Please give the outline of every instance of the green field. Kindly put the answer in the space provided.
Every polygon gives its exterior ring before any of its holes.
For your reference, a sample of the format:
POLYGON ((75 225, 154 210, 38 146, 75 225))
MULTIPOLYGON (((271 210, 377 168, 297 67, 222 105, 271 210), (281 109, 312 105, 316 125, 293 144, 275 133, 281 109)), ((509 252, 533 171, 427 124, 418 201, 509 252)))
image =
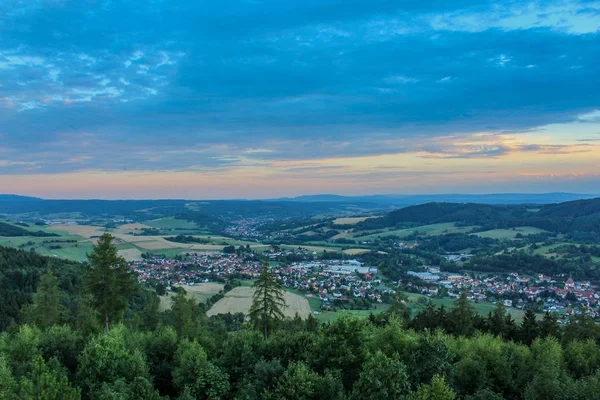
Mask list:
MULTIPOLYGON (((406 292, 409 302, 408 306, 413 309, 413 316, 423 308, 418 302, 419 299, 426 299, 427 301, 432 300, 436 307, 444 306, 448 310, 453 309, 455 299, 449 298, 432 298, 424 295, 406 292)), ((471 302, 475 311, 480 315, 484 317, 487 317, 489 313, 495 309, 496 305, 489 302, 478 302, 480 303, 471 302)), ((523 318, 524 311, 512 308, 507 309, 515 320, 517 324, 520 324, 523 318)))
POLYGON ((144 224, 154 228, 161 229, 182 229, 197 230, 200 228, 194 223, 189 221, 177 219, 171 217, 167 218, 163 218, 145 222, 144 224))
POLYGON ((539 248, 534 250, 534 254, 545 255, 551 254, 555 248, 556 248, 569 243, 563 242, 559 243, 556 243, 548 246, 544 246, 540 247, 539 248))
POLYGON ((320 311, 320 314, 314 315, 316 319, 322 322, 330 322, 334 321, 343 316, 353 316, 361 318, 367 318, 371 314, 379 314, 385 311, 390 307, 386 304, 378 304, 375 309, 365 310, 340 310, 335 312, 333 311, 320 311))
MULTIPOLYGON (((376 314, 382 313, 389 308, 389 304, 378 304, 375 309, 367 310, 340 310, 335 312, 333 311, 320 311, 321 301, 314 293, 312 297, 305 296, 306 292, 293 289, 286 289, 287 291, 301 296, 306 298, 312 311, 316 311, 320 314, 312 314, 316 319, 322 322, 330 322, 335 320, 344 315, 351 315, 363 318, 368 317, 371 313, 376 314)), ((250 286, 253 281, 248 281, 250 286)))
POLYGON ((443 223, 427 225, 417 227, 394 230, 363 236, 357 236, 356 239, 361 240, 372 240, 380 237, 391 236, 397 236, 401 238, 406 237, 416 232, 422 235, 434 236, 451 233, 466 233, 471 231, 474 227, 470 226, 464 227, 456 227, 454 222, 449 223, 443 223))
POLYGON ((41 231, 60 235, 61 236, 43 237, 26 236, 10 237, 0 237, 0 246, 4 246, 24 249, 28 251, 32 249, 37 253, 41 255, 68 259, 78 261, 85 261, 88 253, 92 250, 92 243, 89 239, 76 235, 71 235, 65 232, 53 230, 51 227, 38 226, 33 224, 27 227, 20 227, 33 232, 41 231), (51 246, 59 246, 62 248, 52 249, 51 246), (57 242, 67 240, 76 242, 57 242))
POLYGON ((538 228, 532 227, 516 227, 518 228, 506 229, 498 229, 487 231, 475 233, 477 236, 490 238, 495 239, 515 239, 518 233, 524 236, 533 234, 546 233, 547 231, 538 228))
MULTIPOLYGON (((211 282, 207 283, 202 283, 191 286, 189 285, 179 285, 186 290, 186 295, 188 298, 192 298, 198 303, 202 303, 223 290, 224 285, 219 283, 211 282)), ((172 301, 172 297, 177 295, 173 292, 169 292, 165 295, 160 297, 159 311, 164 311, 171 308, 172 301)))

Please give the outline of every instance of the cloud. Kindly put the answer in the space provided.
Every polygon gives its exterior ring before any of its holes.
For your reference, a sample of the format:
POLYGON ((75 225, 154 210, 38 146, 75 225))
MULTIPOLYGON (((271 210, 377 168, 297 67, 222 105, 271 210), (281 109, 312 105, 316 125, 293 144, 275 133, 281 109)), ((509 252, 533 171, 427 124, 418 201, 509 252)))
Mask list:
POLYGON ((577 118, 578 120, 586 122, 600 122, 600 109, 583 114, 579 115, 577 118))
MULTIPOLYGON (((598 122, 598 93, 600 89, 599 8, 598 1, 512 2, 462 0, 453 1, 323 0, 317 2, 265 0, 259 3, 242 0, 199 5, 196 1, 184 0, 171 7, 160 1, 0 1, 0 5, 0 92, 0 129, 9 160, 33 162, 46 174, 88 171, 226 171, 284 161, 419 154, 420 161, 502 159, 521 153, 529 155, 584 155, 593 150, 567 141, 588 140, 578 129, 598 122), (524 139, 518 143, 492 136, 517 131, 524 139), (558 127, 541 139, 539 127, 558 127), (489 134, 482 140, 474 137, 481 132, 489 134)), ((17 165, 5 166, 1 173, 18 173, 17 165)))

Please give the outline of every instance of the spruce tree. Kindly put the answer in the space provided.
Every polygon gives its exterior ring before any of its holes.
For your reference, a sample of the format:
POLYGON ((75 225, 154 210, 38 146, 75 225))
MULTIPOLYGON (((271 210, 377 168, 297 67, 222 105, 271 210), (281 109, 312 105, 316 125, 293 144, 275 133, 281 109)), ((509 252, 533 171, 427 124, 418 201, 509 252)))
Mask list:
POLYGON ((92 304, 102 317, 107 333, 109 330, 110 323, 119 319, 127 306, 128 299, 135 289, 135 278, 133 274, 129 269, 129 265, 123 257, 118 255, 117 249, 113 242, 113 237, 108 233, 104 233, 93 248, 92 253, 88 255, 89 264, 89 268, 87 280, 87 288, 92 297, 92 304))
POLYGON ((498 300, 495 308, 488 317, 488 328, 493 335, 502 336, 505 329, 505 325, 506 311, 502 300, 498 300))
POLYGON ((519 337, 522 343, 529 345, 539 336, 539 328, 535 313, 532 308, 528 308, 525 312, 521 326, 519 330, 519 337))
POLYGON ((61 303, 62 294, 60 289, 58 280, 52 272, 50 270, 40 278, 36 293, 33 296, 33 303, 27 307, 24 312, 24 317, 26 321, 34 324, 42 329, 46 329, 56 324, 59 324, 65 320, 65 309, 61 303))
POLYGON ((255 328, 262 331, 265 339, 268 337, 269 333, 277 322, 284 319, 284 309, 286 305, 282 285, 274 276, 267 263, 264 262, 259 278, 253 285, 255 291, 249 313, 250 319, 255 328))
POLYGON ((458 335, 465 336, 469 336, 473 334, 474 328, 474 319, 475 313, 473 307, 467 298, 466 292, 462 291, 455 303, 455 307, 451 310, 450 315, 451 322, 453 326, 453 332, 458 335))
POLYGON ((555 315, 548 312, 546 312, 543 319, 539 325, 540 333, 540 337, 547 337, 551 336, 556 338, 560 338, 560 327, 558 324, 557 319, 555 315))

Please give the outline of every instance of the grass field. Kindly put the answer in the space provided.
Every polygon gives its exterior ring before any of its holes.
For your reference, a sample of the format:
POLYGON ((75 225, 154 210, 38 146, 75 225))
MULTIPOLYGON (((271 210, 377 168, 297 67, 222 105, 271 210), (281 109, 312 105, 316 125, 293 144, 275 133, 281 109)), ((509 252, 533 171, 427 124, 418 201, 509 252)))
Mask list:
MULTIPOLYGON (((437 308, 443 305, 448 310, 453 309, 455 299, 449 298, 431 298, 420 294, 410 293, 405 293, 409 300, 409 305, 413 310, 413 316, 423 308, 418 301, 423 298, 427 300, 431 299, 437 308)), ((487 302, 482 302, 478 303, 472 302, 473 307, 476 312, 483 317, 487 317, 490 311, 495 309, 495 304, 487 302)), ((507 310, 515 320, 517 324, 520 324, 523 318, 524 311, 512 308, 507 308, 507 310)))
POLYGON ((145 222, 145 224, 153 228, 162 229, 189 229, 191 230, 200 228, 194 223, 189 221, 177 219, 171 217, 167 218, 163 218, 145 222))
POLYGON ((515 239, 518 233, 524 236, 533 234, 544 233, 548 231, 533 227, 519 227, 511 229, 498 229, 476 233, 477 236, 490 238, 495 239, 515 239))
POLYGON ((350 255, 357 255, 367 253, 371 251, 368 249, 353 248, 351 249, 343 250, 343 253, 350 255))
POLYGON ((450 233, 466 233, 471 231, 474 227, 470 226, 464 227, 456 227, 454 222, 450 223, 443 223, 427 225, 417 227, 395 230, 374 234, 362 236, 357 236, 356 239, 361 240, 372 240, 380 237, 391 236, 393 235, 402 238, 417 232, 422 235, 435 236, 450 233))
MULTIPOLYGON (((196 284, 192 286, 188 285, 178 285, 187 291, 187 296, 195 299, 197 303, 205 302, 209 298, 223 290, 224 285, 219 283, 213 282, 206 283, 202 283, 196 284)), ((173 291, 164 296, 160 296, 160 301, 159 310, 162 311, 170 309, 172 302, 172 296, 174 295, 173 291)))
POLYGON ((365 310, 340 310, 335 312, 331 311, 321 311, 319 314, 315 315, 315 318, 322 322, 331 322, 343 316, 354 316, 360 318, 367 318, 371 313, 375 314, 379 314, 385 311, 390 307, 386 304, 378 304, 375 309, 365 310))
POLYGON ((134 223, 121 225, 108 230, 101 226, 64 224, 41 227, 32 225, 24 228, 31 231, 43 231, 60 235, 60 237, 50 237, 44 238, 32 237, 0 237, 0 245, 25 248, 29 249, 33 247, 39 254, 64 258, 79 261, 85 260, 87 255, 91 250, 98 237, 107 231, 115 237, 115 243, 123 256, 129 261, 136 261, 141 259, 141 253, 148 253, 173 257, 181 253, 194 252, 221 252, 224 246, 232 245, 236 246, 249 246, 254 249, 265 249, 269 247, 261 243, 237 240, 221 236, 212 236, 199 229, 192 223, 171 218, 165 218, 151 221, 147 224, 134 223), (205 244, 195 243, 179 243, 166 240, 165 237, 179 234, 189 235, 199 238, 207 239, 211 242, 205 244), (159 227, 164 230, 162 234, 151 236, 139 235, 141 230, 150 227, 159 227), (78 243, 42 243, 50 240, 74 240, 78 243), (54 245, 61 245, 61 249, 49 249, 54 245), (177 229, 174 233, 169 229, 177 229), (188 228, 194 229, 187 232, 188 228))
MULTIPOLYGON (((242 286, 235 288, 229 292, 206 313, 209 316, 220 314, 233 313, 241 312, 247 315, 251 305, 254 289, 249 287, 242 286)), ((297 314, 302 318, 306 318, 312 313, 307 299, 297 294, 286 291, 285 294, 286 307, 284 313, 286 317, 292 318, 297 314)))
POLYGON ((305 248, 308 250, 313 251, 319 253, 321 253, 325 251, 330 252, 337 252, 341 251, 341 248, 337 247, 330 246, 310 245, 282 245, 281 248, 288 249, 296 249, 299 247, 305 248))
POLYGON ((333 219, 333 224, 336 225, 353 225, 364 221, 371 217, 348 217, 346 218, 338 218, 334 220, 333 219))
POLYGON ((536 254, 549 256, 553 254, 554 253, 554 249, 563 245, 568 244, 567 242, 560 242, 562 243, 557 243, 547 246, 543 246, 538 248, 533 251, 535 255, 536 254))

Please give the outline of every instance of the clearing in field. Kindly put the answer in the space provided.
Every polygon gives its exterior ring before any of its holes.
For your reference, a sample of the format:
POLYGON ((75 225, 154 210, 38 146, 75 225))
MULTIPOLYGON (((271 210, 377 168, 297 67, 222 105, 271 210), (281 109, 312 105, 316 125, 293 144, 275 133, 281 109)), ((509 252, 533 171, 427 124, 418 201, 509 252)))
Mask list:
MULTIPOLYGON (((219 283, 213 282, 209 282, 207 283, 201 283, 193 285, 176 285, 185 289, 188 297, 192 297, 199 303, 204 302, 211 297, 216 294, 223 290, 224 285, 219 283)), ((173 293, 169 293, 164 296, 160 296, 160 304, 159 306, 160 312, 171 308, 172 300, 173 293)))
POLYGON ((184 220, 177 219, 170 217, 164 218, 145 222, 148 226, 159 229, 197 229, 199 228, 195 223, 184 220))
POLYGON ((81 236, 86 238, 90 238, 94 236, 100 236, 105 232, 105 228, 97 226, 85 225, 51 225, 49 228, 56 231, 66 232, 71 235, 76 235, 81 236))
POLYGON ((119 255, 124 257, 127 261, 141 261, 142 259, 141 255, 142 253, 139 249, 133 248, 129 248, 131 249, 123 249, 118 251, 119 255))
POLYGON ((340 250, 339 248, 331 247, 316 246, 312 245, 307 246, 303 245, 299 246, 291 245, 282 245, 281 248, 288 249, 296 249, 299 247, 315 252, 319 253, 324 252, 336 252, 340 250))
POLYGON ((416 232, 422 235, 434 236, 452 233, 466 233, 472 230, 473 226, 461 227, 456 227, 454 222, 449 223, 441 223, 422 226, 389 231, 370 235, 357 237, 356 239, 365 240, 370 240, 387 236, 397 236, 401 238, 406 237, 416 232))
MULTIPOLYGON (((217 302, 207 313, 208 316, 230 313, 240 313, 248 314, 252 301, 252 297, 254 293, 254 289, 250 287, 237 287, 226 294, 224 298, 217 302)), ((304 319, 308 317, 311 313, 311 309, 306 298, 296 294, 285 291, 285 296, 286 306, 284 312, 285 316, 292 318, 297 314, 304 319)))
POLYGON ((126 224, 118 226, 114 231, 120 233, 128 233, 137 231, 141 231, 144 229, 151 229, 151 227, 147 225, 140 223, 129 223, 131 224, 126 224))
POLYGON ((333 221, 334 226, 335 225, 353 225, 362 222, 371 217, 349 217, 347 218, 338 218, 333 221))
POLYGON ((510 229, 498 229, 476 233, 477 236, 490 238, 497 239, 515 239, 518 233, 524 236, 535 234, 544 233, 548 231, 533 227, 517 227, 510 229))
POLYGON ((371 251, 368 249, 361 249, 355 248, 357 249, 348 249, 343 251, 343 253, 350 255, 357 255, 367 253, 371 251))

